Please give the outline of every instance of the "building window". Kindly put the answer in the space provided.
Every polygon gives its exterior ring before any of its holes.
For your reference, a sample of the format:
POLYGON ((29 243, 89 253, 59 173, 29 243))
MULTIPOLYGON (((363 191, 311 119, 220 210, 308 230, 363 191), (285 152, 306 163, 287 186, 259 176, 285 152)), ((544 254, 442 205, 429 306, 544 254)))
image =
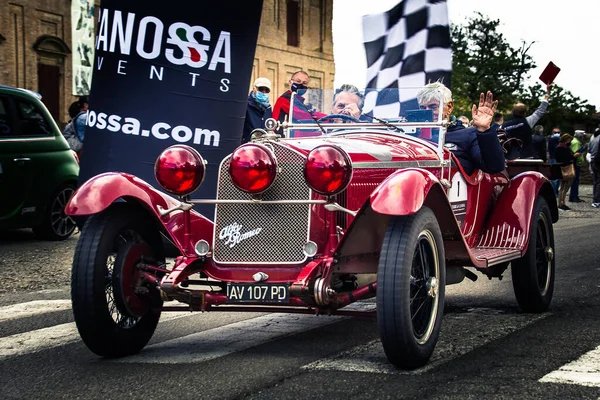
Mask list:
POLYGON ((300 0, 287 0, 287 45, 299 47, 299 18, 300 0))

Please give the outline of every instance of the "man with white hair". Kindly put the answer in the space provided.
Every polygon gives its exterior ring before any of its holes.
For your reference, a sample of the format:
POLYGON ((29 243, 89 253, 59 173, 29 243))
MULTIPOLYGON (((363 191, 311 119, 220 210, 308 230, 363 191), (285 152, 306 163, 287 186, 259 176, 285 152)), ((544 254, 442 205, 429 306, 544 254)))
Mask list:
MULTIPOLYGON (((445 142, 458 159, 465 172, 470 175, 477 169, 490 174, 502 172, 505 168, 504 152, 497 137, 497 129, 491 127, 492 119, 496 110, 498 102, 493 100, 493 95, 489 90, 487 94, 481 93, 480 97, 479 106, 473 105, 472 114, 473 127, 464 127, 461 121, 452 121, 448 128, 445 142)), ((427 85, 417 95, 417 100, 420 108, 432 110, 433 114, 433 120, 437 121, 440 111, 443 119, 449 121, 453 110, 452 92, 440 82, 435 82, 427 85), (440 95, 443 95, 443 109, 440 110, 440 95)))

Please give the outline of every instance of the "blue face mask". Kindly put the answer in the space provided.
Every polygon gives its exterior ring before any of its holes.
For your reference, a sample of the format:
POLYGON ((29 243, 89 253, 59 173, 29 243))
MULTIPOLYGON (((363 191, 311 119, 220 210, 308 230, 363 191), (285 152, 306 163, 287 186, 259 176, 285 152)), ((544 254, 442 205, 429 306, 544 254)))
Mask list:
POLYGON ((257 91, 255 95, 256 100, 264 104, 269 104, 269 98, 268 94, 258 91, 257 91))
POLYGON ((302 84, 298 84, 294 82, 293 82, 290 87, 290 89, 292 92, 296 92, 297 94, 301 96, 305 94, 307 90, 307 88, 306 86, 302 84))

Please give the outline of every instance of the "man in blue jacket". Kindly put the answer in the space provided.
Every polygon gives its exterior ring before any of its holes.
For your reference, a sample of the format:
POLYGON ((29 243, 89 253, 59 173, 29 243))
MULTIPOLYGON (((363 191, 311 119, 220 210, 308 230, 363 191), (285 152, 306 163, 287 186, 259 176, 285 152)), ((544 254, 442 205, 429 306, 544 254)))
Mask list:
POLYGON ((271 90, 271 83, 269 79, 261 77, 255 80, 253 88, 248 97, 248 103, 245 120, 242 139, 242 144, 251 140, 251 134, 254 129, 260 128, 265 129, 264 121, 272 116, 272 110, 269 97, 269 94, 271 90))
MULTIPOLYGON (((448 127, 445 143, 458 159, 466 173, 470 175, 477 169, 490 174, 502 172, 505 168, 505 160, 504 153, 497 136, 497 128, 491 126, 493 117, 497 107, 498 102, 493 100, 493 94, 489 91, 485 95, 481 92, 479 106, 473 105, 472 112, 473 127, 464 127, 460 120, 452 121, 448 127)), ((452 92, 440 82, 435 82, 427 85, 416 95, 421 109, 430 109, 433 113, 433 120, 436 121, 440 112, 439 105, 440 96, 443 96, 442 119, 450 121, 453 108, 452 92)))

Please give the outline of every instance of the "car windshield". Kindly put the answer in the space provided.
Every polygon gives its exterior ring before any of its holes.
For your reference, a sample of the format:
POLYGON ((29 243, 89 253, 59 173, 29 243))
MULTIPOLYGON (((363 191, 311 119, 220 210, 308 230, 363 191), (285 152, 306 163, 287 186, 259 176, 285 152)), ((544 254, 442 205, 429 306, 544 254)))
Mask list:
POLYGON ((383 130, 387 133, 408 136, 442 148, 445 135, 442 118, 442 111, 444 107, 443 94, 437 89, 415 88, 371 89, 361 90, 348 84, 336 89, 309 89, 302 97, 292 92, 292 102, 294 106, 290 108, 289 120, 285 130, 285 137, 290 138, 325 135, 335 135, 359 132, 383 130))

